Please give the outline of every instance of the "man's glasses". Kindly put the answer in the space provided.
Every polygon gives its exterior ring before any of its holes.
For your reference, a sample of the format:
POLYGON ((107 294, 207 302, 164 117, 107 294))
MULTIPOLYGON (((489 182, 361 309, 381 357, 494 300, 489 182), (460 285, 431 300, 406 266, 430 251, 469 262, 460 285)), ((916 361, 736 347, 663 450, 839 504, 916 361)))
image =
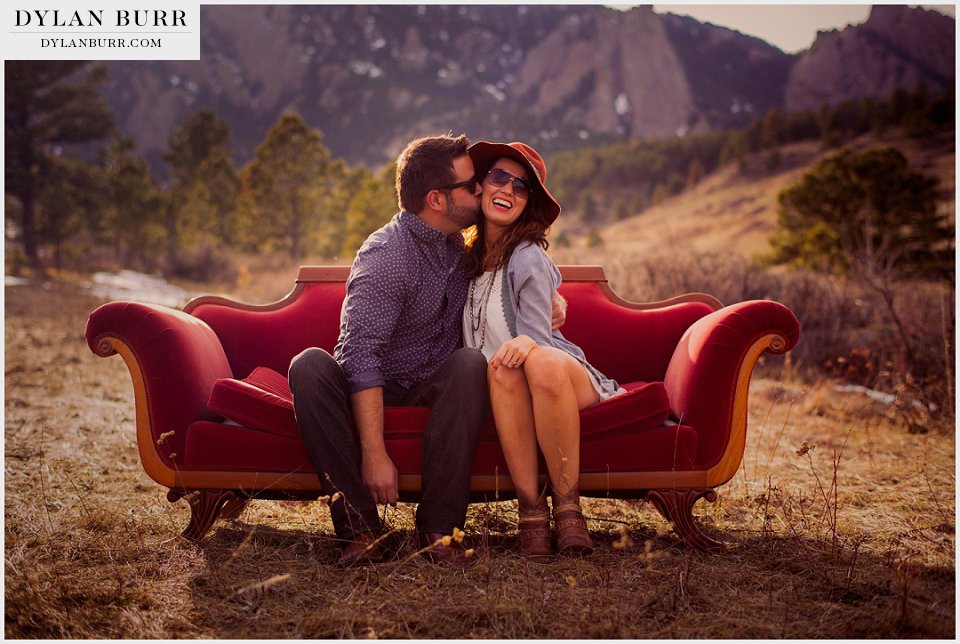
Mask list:
POLYGON ((476 193, 476 188, 479 182, 475 176, 470 179, 440 187, 438 190, 454 190, 463 187, 467 188, 471 194, 476 193))
POLYGON ((512 186, 513 192, 517 197, 524 198, 528 198, 532 188, 523 178, 517 177, 499 168, 493 168, 487 174, 484 180, 485 181, 496 187, 503 187, 512 180, 512 186))

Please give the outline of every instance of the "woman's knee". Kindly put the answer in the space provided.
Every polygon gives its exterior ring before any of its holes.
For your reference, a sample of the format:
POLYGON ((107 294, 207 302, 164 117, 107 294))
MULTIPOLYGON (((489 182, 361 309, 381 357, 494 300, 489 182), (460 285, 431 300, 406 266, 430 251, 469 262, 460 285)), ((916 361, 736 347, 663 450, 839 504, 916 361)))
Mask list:
POLYGON ((494 367, 488 365, 486 373, 488 382, 491 389, 500 389, 510 391, 514 391, 521 387, 526 389, 526 377, 523 369, 511 368, 501 365, 494 367))
POLYGON ((544 347, 539 347, 528 355, 524 365, 524 372, 531 392, 554 397, 558 397, 568 391, 570 383, 566 361, 567 356, 558 350, 544 347))

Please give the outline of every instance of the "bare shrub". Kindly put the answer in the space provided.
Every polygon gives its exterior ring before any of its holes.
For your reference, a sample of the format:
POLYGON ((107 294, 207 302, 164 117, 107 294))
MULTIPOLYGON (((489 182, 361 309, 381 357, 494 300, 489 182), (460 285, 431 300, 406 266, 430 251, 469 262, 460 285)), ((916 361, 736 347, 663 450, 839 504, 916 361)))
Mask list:
POLYGON ((168 258, 164 273, 169 276, 201 282, 213 282, 234 284, 238 274, 236 263, 231 252, 221 244, 209 238, 204 238, 190 248, 178 250, 172 257, 168 258))
MULTIPOLYGON (((825 275, 807 270, 764 267, 740 258, 714 253, 691 253, 684 255, 618 255, 605 262, 611 284, 622 296, 637 301, 656 301, 691 292, 709 293, 725 304, 757 299, 771 299, 787 305, 801 321, 801 342, 790 352, 791 363, 809 378, 824 375, 899 395, 896 403, 904 409, 903 419, 910 428, 941 419, 952 419, 952 342, 954 326, 953 290, 930 282, 904 282, 896 284, 897 313, 906 328, 911 345, 911 360, 879 294, 866 286, 842 277, 825 275), (917 417, 916 401, 928 412, 917 417), (946 408, 947 414, 930 414, 946 408)), ((766 367, 783 364, 783 358, 767 358, 766 367)))

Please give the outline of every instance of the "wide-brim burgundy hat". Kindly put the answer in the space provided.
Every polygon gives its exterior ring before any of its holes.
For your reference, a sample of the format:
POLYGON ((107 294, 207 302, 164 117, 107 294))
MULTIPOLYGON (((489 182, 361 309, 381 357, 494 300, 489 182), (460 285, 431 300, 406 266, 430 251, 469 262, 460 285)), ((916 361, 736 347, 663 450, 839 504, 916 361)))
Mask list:
POLYGON ((546 216, 551 224, 558 218, 562 208, 546 187, 545 183, 546 175, 546 166, 541 156, 531 147, 521 142, 503 143, 496 143, 484 141, 479 141, 468 147, 468 152, 472 160, 477 177, 481 179, 485 177, 496 161, 503 157, 511 158, 525 167, 527 171, 527 177, 535 189, 543 192, 546 198, 545 202, 546 216))

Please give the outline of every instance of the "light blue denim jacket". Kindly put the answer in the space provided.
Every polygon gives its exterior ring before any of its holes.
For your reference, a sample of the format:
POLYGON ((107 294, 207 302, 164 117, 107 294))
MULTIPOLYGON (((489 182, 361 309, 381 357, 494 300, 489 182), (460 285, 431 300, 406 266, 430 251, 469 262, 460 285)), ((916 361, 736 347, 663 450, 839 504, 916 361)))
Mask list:
POLYGON ((502 305, 508 327, 513 337, 527 335, 540 345, 550 346, 562 350, 581 362, 588 371, 595 375, 603 391, 612 394, 618 391, 619 385, 613 380, 606 377, 588 363, 582 350, 576 345, 564 338, 558 329, 551 332, 552 306, 552 297, 562 280, 559 270, 543 248, 525 241, 515 248, 503 273, 502 296, 502 305))

